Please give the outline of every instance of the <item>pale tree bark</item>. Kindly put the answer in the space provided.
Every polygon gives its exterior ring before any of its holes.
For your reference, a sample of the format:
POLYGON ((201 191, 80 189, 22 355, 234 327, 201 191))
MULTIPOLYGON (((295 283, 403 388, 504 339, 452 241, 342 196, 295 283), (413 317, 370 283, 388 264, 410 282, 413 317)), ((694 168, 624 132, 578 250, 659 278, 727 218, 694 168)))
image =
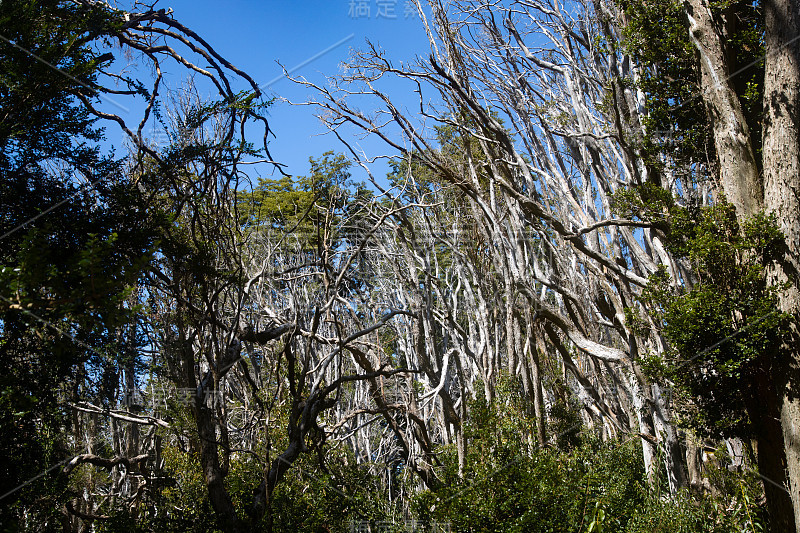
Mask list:
MULTIPOLYGON (((663 263, 679 279, 676 262, 666 258, 654 232, 641 232, 646 222, 614 219, 610 206, 613 192, 644 182, 645 164, 626 140, 643 136, 636 97, 615 84, 626 61, 595 46, 601 31, 590 21, 567 13, 555 2, 500 2, 488 7, 477 2, 432 2, 435 24, 424 22, 431 38, 431 59, 400 69, 387 62, 379 49, 371 48, 356 55, 350 73, 325 88, 296 80, 320 91, 326 121, 341 139, 345 125, 353 125, 380 137, 393 150, 426 169, 430 177, 459 191, 473 215, 487 265, 473 265, 479 276, 492 271, 494 288, 486 291, 487 283, 465 283, 464 294, 497 296, 469 298, 477 308, 468 313, 469 330, 462 338, 475 338, 477 343, 462 352, 475 354, 489 401, 493 396, 492 384, 501 370, 520 377, 536 395, 537 386, 530 381, 538 365, 526 353, 523 331, 530 337, 544 325, 554 328, 550 339, 590 417, 604 433, 631 432, 641 435, 648 471, 656 472, 656 447, 665 448, 669 469, 681 468, 682 453, 671 432, 657 433, 652 419, 657 412, 665 425, 671 418, 644 376, 629 380, 641 352, 663 353, 664 343, 657 338, 639 339, 625 327, 624 308, 633 306, 651 274, 663 263), (395 75, 419 83, 420 107, 415 115, 401 111, 378 87, 383 78, 395 75), (434 122, 455 131, 454 146, 440 147, 424 133, 434 122), (384 109, 373 116, 348 105, 348 96, 374 97, 384 109), (601 111, 597 103, 606 100, 610 91, 621 100, 608 111, 601 111), (529 323, 511 300, 519 300, 536 313, 529 323), (446 109, 432 109, 422 91, 431 90, 446 109), (609 383, 624 390, 616 397, 607 390, 609 383), (400 133, 390 132, 384 118, 388 116, 400 133)), ((419 331, 433 331, 447 322, 427 313, 419 331)), ((432 362, 441 359, 441 354, 420 342, 416 353, 432 362)), ((675 471, 670 488, 677 490, 687 477, 675 471)), ((536 440, 543 440, 543 427, 538 426, 536 440)), ((692 184, 682 184, 688 195, 692 184)))
POLYGON ((728 201, 736 207, 737 217, 751 216, 762 209, 763 197, 762 183, 751 140, 750 129, 743 112, 741 104, 731 82, 724 42, 718 30, 719 22, 715 21, 707 0, 686 0, 686 8, 690 37, 698 51, 699 57, 703 97, 713 125, 715 147, 719 164, 720 181, 728 201))

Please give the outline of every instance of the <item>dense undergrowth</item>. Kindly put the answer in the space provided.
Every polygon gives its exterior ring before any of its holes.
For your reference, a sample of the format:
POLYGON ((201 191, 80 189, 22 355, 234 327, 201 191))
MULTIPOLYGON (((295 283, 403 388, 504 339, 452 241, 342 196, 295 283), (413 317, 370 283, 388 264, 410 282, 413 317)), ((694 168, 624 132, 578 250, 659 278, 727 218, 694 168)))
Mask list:
MULTIPOLYGON (((715 533, 769 530, 758 502, 760 489, 754 473, 728 471, 722 449, 704 471, 713 490, 704 494, 684 492, 670 496, 665 481, 656 480, 656 489, 648 488, 639 436, 630 435, 603 442, 592 428, 572 426, 548 439, 551 443, 542 448, 532 444, 530 421, 514 399, 506 394, 489 403, 481 399, 472 401, 464 465, 460 475, 455 445, 440 447, 438 471, 443 483, 437 491, 415 490, 416 478, 398 463, 391 473, 395 487, 387 495, 384 481, 368 473, 367 465, 357 465, 350 452, 334 448, 321 465, 318 457, 305 456, 277 488, 268 514, 253 529, 304 533, 360 531, 543 532, 715 533)), ((188 453, 169 446, 163 455, 171 481, 157 485, 150 504, 97 523, 98 530, 106 533, 141 532, 212 532, 216 530, 199 462, 188 453)), ((251 500, 252 480, 258 478, 262 467, 247 455, 240 455, 231 463, 227 483, 238 507, 244 511, 251 500)), ((569 406, 559 411, 565 427, 579 418, 569 406)))

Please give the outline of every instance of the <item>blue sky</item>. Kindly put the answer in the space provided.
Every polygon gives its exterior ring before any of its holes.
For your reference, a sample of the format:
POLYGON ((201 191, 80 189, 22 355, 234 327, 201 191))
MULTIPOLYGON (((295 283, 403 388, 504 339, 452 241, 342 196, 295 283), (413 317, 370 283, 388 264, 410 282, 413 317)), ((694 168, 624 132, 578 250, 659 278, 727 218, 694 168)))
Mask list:
MULTIPOLYGON (((231 0, 224 2, 205 0, 161 0, 155 8, 173 8, 173 17, 196 32, 232 63, 249 74, 259 83, 266 84, 283 74, 280 63, 288 69, 296 67, 338 43, 344 42, 296 71, 293 75, 302 75, 314 82, 323 82, 325 75, 337 74, 353 48, 364 47, 366 38, 387 50, 388 57, 397 62, 412 60, 417 53, 426 57, 429 49, 422 26, 416 15, 407 12, 406 0, 373 0, 279 1, 231 0)), ((308 158, 320 156, 326 150, 345 151, 337 139, 330 135, 320 136, 326 131, 309 107, 276 103, 270 110, 270 125, 276 136, 269 145, 274 159, 287 165, 288 174, 301 175, 308 171, 308 158)), ((267 93, 294 101, 303 101, 314 96, 312 92, 284 78, 269 86, 267 93)), ((368 153, 379 150, 377 143, 362 144, 368 153)), ((183 70, 173 63, 172 71, 183 76, 183 70)), ((363 179, 363 175, 354 169, 354 178, 363 179)), ((385 166, 378 166, 378 174, 385 174, 385 166)), ((396 90, 408 92, 406 88, 398 86, 396 90)))

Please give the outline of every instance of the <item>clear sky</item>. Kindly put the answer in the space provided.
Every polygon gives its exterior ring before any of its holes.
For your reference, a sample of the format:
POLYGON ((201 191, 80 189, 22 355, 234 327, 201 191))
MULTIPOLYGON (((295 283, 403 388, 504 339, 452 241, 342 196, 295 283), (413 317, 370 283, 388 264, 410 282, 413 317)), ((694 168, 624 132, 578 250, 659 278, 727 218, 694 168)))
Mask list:
MULTIPOLYGON (((427 57, 429 47, 418 15, 406 0, 339 0, 281 1, 231 0, 224 2, 205 0, 160 0, 156 8, 172 8, 174 17, 196 32, 232 63, 249 74, 260 84, 269 84, 266 93, 296 101, 303 101, 314 96, 312 92, 285 79, 278 79, 282 73, 281 63, 288 71, 306 63, 294 72, 316 82, 324 82, 324 75, 339 74, 341 63, 347 59, 352 49, 364 47, 366 38, 386 49, 388 57, 396 62, 412 60, 417 53, 427 57)), ((293 106, 277 101, 270 110, 270 125, 276 136, 269 145, 274 159, 287 165, 288 174, 301 175, 308 171, 308 158, 320 156, 326 150, 345 151, 337 139, 331 135, 319 136, 326 131, 309 106, 293 106)), ((378 144, 367 143, 362 145, 369 155, 371 150, 378 150, 378 144)), ((363 179, 363 175, 353 170, 354 178, 363 179)), ((385 167, 378 167, 379 173, 385 174, 385 167)), ((182 69, 173 64, 176 73, 182 69)))

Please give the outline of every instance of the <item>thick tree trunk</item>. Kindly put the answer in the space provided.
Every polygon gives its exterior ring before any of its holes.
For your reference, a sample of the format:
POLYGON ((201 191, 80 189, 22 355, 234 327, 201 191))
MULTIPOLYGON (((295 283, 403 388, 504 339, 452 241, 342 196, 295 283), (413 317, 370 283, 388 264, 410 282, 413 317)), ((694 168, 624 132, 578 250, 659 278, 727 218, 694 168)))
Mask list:
POLYGON ((705 475, 704 477, 702 455, 702 444, 691 439, 687 439, 686 446, 687 469, 689 480, 689 489, 698 495, 702 496, 706 493, 711 494, 714 489, 705 475))
POLYGON ((778 533, 795 531, 795 522, 792 509, 793 502, 787 491, 786 458, 781 439, 781 425, 776 419, 764 420, 760 427, 755 427, 757 464, 759 473, 763 481, 768 510, 770 515, 770 521, 771 531, 778 533))
POLYGON ((647 393, 650 385, 641 374, 634 371, 629 377, 630 389, 633 400, 633 406, 638 424, 638 428, 641 439, 644 464, 649 487, 656 487, 658 476, 658 445, 653 417, 652 400, 647 393))
POLYGON ((758 375, 754 384, 754 393, 748 402, 747 409, 754 437, 754 447, 759 475, 763 481, 764 488, 770 520, 771 532, 790 533, 795 529, 792 514, 792 502, 786 489, 787 480, 786 473, 786 457, 782 440, 781 425, 779 419, 781 407, 780 394, 780 384, 775 380, 776 376, 766 370, 758 375))
POLYGON ((211 505, 218 519, 223 530, 227 533, 235 533, 243 529, 230 496, 224 484, 224 474, 220 462, 217 443, 216 426, 209 409, 202 404, 202 400, 196 399, 196 405, 193 410, 195 416, 200 444, 200 462, 202 467, 211 505))
POLYGON ((713 125, 715 147, 720 168, 720 179, 727 200, 733 204, 739 217, 752 215, 760 210, 763 199, 761 181, 751 142, 751 135, 738 97, 730 81, 730 75, 722 38, 716 28, 707 0, 687 0, 687 13, 690 37, 698 50, 701 67, 701 84, 704 100, 713 125))
POLYGON ((777 215, 779 226, 786 237, 785 257, 769 270, 770 282, 777 285, 790 281, 790 288, 780 294, 780 308, 795 317, 792 336, 777 355, 779 361, 787 363, 777 368, 782 403, 780 416, 795 523, 800 527, 800 391, 800 336, 797 329, 797 319, 800 314, 800 292, 798 288, 798 270, 800 263, 800 133, 798 123, 800 119, 800 44, 797 40, 800 30, 800 5, 794 0, 772 0, 764 3, 766 20, 765 35, 766 54, 765 67, 764 108, 765 114, 763 152, 765 209, 777 215))
MULTIPOLYGON (((752 215, 765 208, 778 214, 780 226, 787 238, 788 251, 785 259, 767 273, 772 284, 793 280, 793 288, 781 295, 781 308, 797 316, 798 307, 797 284, 798 221, 800 217, 800 196, 798 174, 800 150, 798 143, 798 66, 797 43, 791 42, 798 36, 798 4, 791 0, 773 0, 764 4, 766 16, 766 51, 764 101, 765 116, 762 166, 765 172, 761 181, 742 108, 730 79, 722 40, 706 0, 686 0, 691 39, 699 50, 703 95, 713 126, 721 181, 726 197, 735 205, 739 219, 752 215)), ((794 391, 800 382, 797 378, 797 339, 772 358, 772 373, 756 385, 760 404, 749 408, 757 441, 756 447, 758 466, 763 479, 773 530, 783 532, 795 531, 795 517, 800 518, 800 401, 794 391), (787 469, 794 510, 789 505, 790 500, 785 489, 787 469), (770 409, 773 416, 762 416, 770 409)))
MULTIPOLYGON (((191 399, 191 410, 197 429, 197 440, 193 445, 198 453, 211 505, 220 526, 227 533, 238 533, 241 525, 231 498, 227 491, 224 482, 225 474, 220 463, 216 425, 211 411, 205 406, 202 398, 195 395, 191 399)), ((182 380, 178 383, 183 389, 197 390, 197 380, 195 374, 195 354, 191 341, 187 340, 186 330, 182 329, 180 335, 182 380)))

